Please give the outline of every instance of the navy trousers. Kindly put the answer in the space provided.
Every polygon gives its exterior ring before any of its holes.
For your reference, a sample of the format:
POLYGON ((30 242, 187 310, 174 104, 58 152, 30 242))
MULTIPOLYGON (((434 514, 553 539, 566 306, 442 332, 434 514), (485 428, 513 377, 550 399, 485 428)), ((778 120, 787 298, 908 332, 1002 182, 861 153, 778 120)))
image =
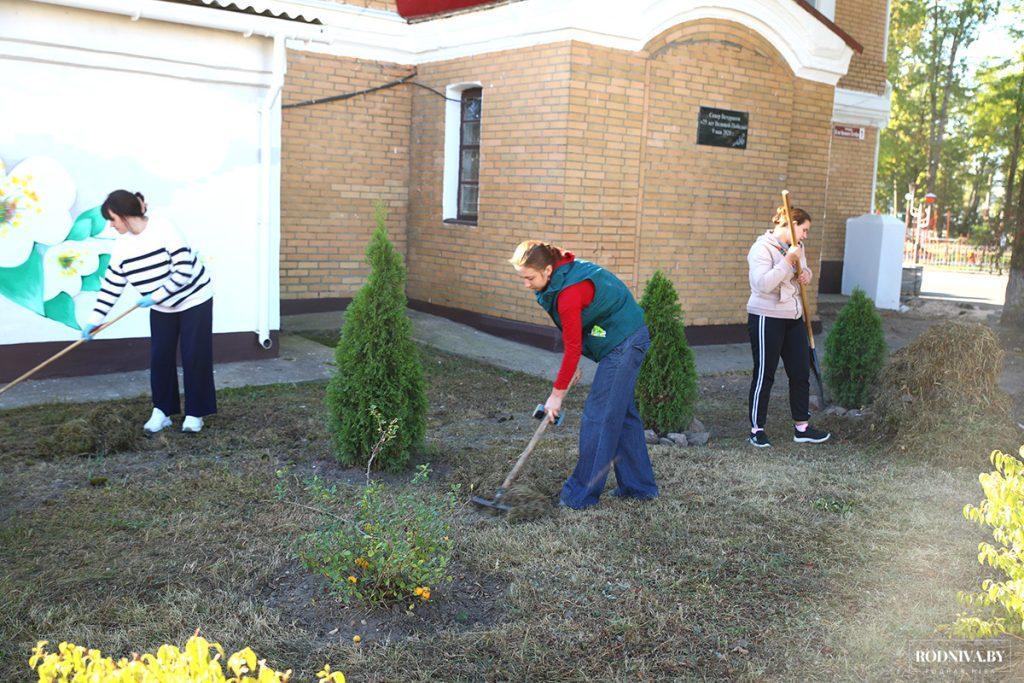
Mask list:
POLYGON ((179 346, 181 355, 184 378, 185 404, 185 415, 200 417, 217 412, 213 370, 212 323, 212 299, 178 313, 150 312, 151 344, 151 384, 153 404, 167 415, 180 413, 180 401, 176 359, 179 346))
POLYGON ((574 471, 564 484, 560 497, 562 503, 572 508, 581 509, 597 504, 610 470, 614 468, 617 484, 615 495, 645 499, 657 498, 658 491, 646 444, 643 424, 634 398, 636 382, 640 367, 650 345, 650 338, 646 325, 614 349, 599 362, 595 378, 583 410, 579 440, 579 457, 574 471))

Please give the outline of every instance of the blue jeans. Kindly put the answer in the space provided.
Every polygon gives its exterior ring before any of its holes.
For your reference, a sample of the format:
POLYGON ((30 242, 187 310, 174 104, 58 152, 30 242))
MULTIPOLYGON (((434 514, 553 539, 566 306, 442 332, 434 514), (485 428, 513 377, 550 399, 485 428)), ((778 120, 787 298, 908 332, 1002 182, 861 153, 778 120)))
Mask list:
POLYGON ((644 435, 644 429, 634 397, 636 381, 641 364, 650 345, 650 337, 645 325, 600 360, 592 387, 586 400, 581 421, 578 462, 572 474, 564 484, 560 497, 562 503, 574 509, 581 509, 597 504, 610 470, 613 466, 618 486, 614 495, 644 499, 656 498, 658 493, 644 435))

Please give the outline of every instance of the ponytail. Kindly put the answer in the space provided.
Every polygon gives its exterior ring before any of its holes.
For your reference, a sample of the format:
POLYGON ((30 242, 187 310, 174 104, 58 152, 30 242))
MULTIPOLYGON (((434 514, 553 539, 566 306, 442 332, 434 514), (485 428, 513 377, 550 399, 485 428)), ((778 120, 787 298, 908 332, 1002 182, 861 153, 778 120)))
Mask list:
POLYGON ((548 243, 538 240, 525 240, 518 245, 509 261, 515 268, 528 267, 542 272, 548 266, 555 266, 564 256, 563 250, 548 243))

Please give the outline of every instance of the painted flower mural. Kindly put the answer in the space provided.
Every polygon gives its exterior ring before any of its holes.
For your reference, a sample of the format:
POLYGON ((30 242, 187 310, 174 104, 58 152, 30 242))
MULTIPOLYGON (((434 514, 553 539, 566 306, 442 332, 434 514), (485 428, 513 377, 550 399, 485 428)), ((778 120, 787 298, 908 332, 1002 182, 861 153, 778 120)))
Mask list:
POLYGON ((97 207, 83 212, 73 220, 71 212, 76 196, 75 184, 70 174, 55 160, 42 156, 25 158, 8 173, 0 160, 0 295, 31 311, 76 329, 80 328, 75 315, 74 298, 84 292, 99 290, 102 277, 108 263, 112 240, 95 238, 107 226, 97 207))
POLYGON ((75 199, 75 185, 70 175, 57 161, 44 157, 31 157, 21 162, 8 174, 3 174, 4 168, 0 162, 0 269, 18 266, 27 260, 35 243, 53 244, 62 240, 66 235, 71 222, 70 210, 75 199))
POLYGON ((49 247, 43 255, 44 300, 49 300, 63 292, 73 298, 82 292, 83 276, 94 273, 99 267, 99 249, 102 248, 99 240, 74 241, 70 240, 49 247))

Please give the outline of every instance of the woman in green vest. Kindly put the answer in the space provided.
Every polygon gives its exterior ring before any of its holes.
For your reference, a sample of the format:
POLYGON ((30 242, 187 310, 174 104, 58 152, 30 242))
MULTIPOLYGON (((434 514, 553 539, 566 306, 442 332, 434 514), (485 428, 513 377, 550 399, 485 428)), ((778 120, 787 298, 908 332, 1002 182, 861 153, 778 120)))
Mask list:
POLYGON ((578 463, 560 493, 559 505, 575 509, 582 509, 596 504, 604 488, 609 470, 614 467, 617 487, 613 495, 641 499, 657 498, 658 491, 647 449, 643 425, 634 397, 636 380, 650 341, 642 310, 625 284, 610 272, 593 263, 577 258, 571 253, 537 240, 527 240, 518 245, 510 261, 526 287, 534 291, 537 301, 561 331, 564 349, 562 364, 545 408, 551 421, 556 420, 572 378, 579 376, 578 364, 581 354, 599 363, 597 372, 584 406, 580 430, 578 463))

